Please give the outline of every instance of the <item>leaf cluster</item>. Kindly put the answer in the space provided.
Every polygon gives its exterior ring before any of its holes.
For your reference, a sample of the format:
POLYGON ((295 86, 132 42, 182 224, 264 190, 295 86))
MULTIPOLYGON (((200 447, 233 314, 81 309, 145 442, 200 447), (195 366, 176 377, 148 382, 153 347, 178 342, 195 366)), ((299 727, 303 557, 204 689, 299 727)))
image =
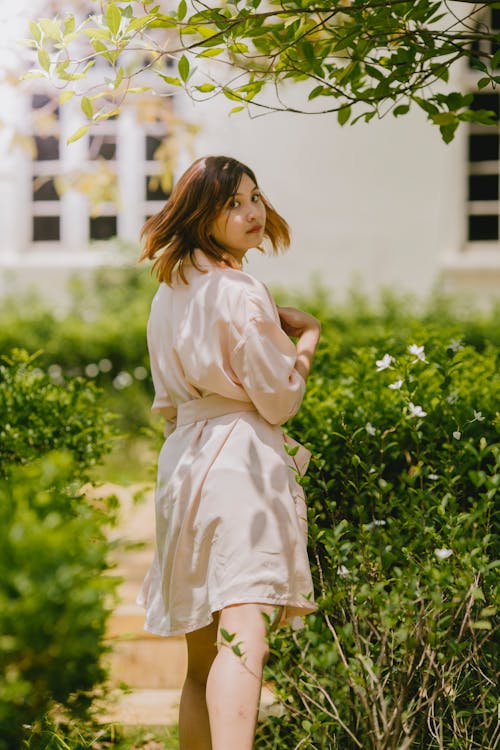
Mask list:
POLYGON ((455 339, 443 328, 418 330, 418 338, 397 335, 353 348, 347 357, 340 355, 334 330, 323 343, 305 402, 289 429, 311 449, 314 457, 304 483, 309 505, 310 542, 319 609, 291 639, 289 633, 273 635, 273 660, 267 674, 276 687, 287 720, 270 718, 261 731, 262 747, 355 748, 494 748, 499 740, 494 708, 499 671, 497 640, 498 503, 500 481, 499 348, 490 343, 481 352, 455 339))
MULTIPOLYGON (((340 125, 361 119, 367 122, 390 112, 397 117, 406 114, 413 105, 422 109, 432 123, 438 126, 446 143, 452 139, 460 121, 494 124, 495 113, 473 107, 471 91, 450 91, 447 86, 452 66, 463 63, 476 73, 476 90, 495 87, 500 81, 498 73, 500 32, 491 25, 491 15, 500 4, 463 2, 452 10, 448 3, 431 0, 409 2, 370 0, 328 0, 324 2, 237 0, 211 5, 195 0, 190 8, 184 0, 168 13, 153 3, 135 4, 120 0, 102 2, 103 11, 78 24, 72 12, 61 18, 32 21, 30 45, 36 50, 38 68, 27 75, 43 76, 63 88, 63 100, 74 94, 74 82, 85 78, 99 57, 110 66, 105 84, 92 94, 81 98, 82 111, 91 122, 107 118, 116 112, 100 105, 111 95, 116 98, 148 89, 152 85, 133 87, 130 83, 145 71, 152 71, 167 87, 182 87, 194 98, 211 97, 219 93, 239 104, 230 111, 235 112, 248 107, 317 113, 337 112, 340 125), (288 83, 303 83, 305 104, 301 107, 285 103, 288 83), (140 50, 149 54, 149 61, 130 62, 127 52, 140 50), (267 83, 273 86, 277 97, 273 103, 259 96, 267 83), (166 74, 161 61, 176 62, 179 75, 166 74), (87 38, 90 48, 85 54, 73 52, 73 46, 87 38), (217 59, 222 66, 203 65, 204 58, 217 59)), ((84 125, 69 140, 80 138, 90 126, 84 125)))
POLYGON ((58 705, 71 717, 86 716, 91 705, 94 691, 106 677, 101 658, 107 648, 105 638, 106 624, 116 580, 109 575, 111 546, 104 532, 115 516, 115 498, 104 498, 98 502, 89 500, 81 489, 91 469, 110 448, 109 442, 113 433, 111 417, 104 410, 96 387, 82 379, 67 378, 65 383, 54 383, 50 377, 36 366, 36 357, 19 349, 3 356, 0 366, 0 459, 0 749, 20 748, 29 739, 29 748, 44 747, 48 729, 52 724, 49 713, 58 705))

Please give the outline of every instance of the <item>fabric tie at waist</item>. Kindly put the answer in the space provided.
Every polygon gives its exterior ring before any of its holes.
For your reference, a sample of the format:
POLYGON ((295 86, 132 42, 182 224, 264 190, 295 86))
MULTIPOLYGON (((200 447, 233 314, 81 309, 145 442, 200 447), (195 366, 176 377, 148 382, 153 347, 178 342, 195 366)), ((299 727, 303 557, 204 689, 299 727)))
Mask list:
MULTIPOLYGON (((223 416, 240 412, 258 412, 253 403, 223 397, 216 394, 189 400, 178 405, 176 425, 181 426, 199 421, 223 416)), ((283 433, 284 441, 294 452, 291 457, 299 474, 304 475, 307 469, 311 455, 310 451, 285 433, 283 433)))

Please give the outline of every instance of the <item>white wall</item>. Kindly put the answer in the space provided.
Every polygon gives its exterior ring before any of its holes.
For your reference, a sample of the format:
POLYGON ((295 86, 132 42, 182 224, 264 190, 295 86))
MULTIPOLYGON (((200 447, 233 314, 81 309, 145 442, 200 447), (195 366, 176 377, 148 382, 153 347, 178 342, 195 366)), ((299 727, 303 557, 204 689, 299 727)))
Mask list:
POLYGON ((236 157, 253 168, 264 191, 290 224, 293 232, 292 248, 286 258, 268 259, 251 250, 250 271, 267 282, 302 288, 314 273, 340 297, 357 280, 368 293, 387 285, 402 291, 427 292, 438 279, 446 252, 459 250, 464 240, 465 139, 461 132, 448 147, 443 143, 438 130, 430 125, 418 111, 397 120, 391 115, 379 121, 339 127, 335 115, 301 115, 278 113, 251 119, 243 112, 227 117, 231 104, 220 98, 197 105, 185 103, 185 115, 201 122, 202 128, 197 144, 198 155, 222 153, 236 157))

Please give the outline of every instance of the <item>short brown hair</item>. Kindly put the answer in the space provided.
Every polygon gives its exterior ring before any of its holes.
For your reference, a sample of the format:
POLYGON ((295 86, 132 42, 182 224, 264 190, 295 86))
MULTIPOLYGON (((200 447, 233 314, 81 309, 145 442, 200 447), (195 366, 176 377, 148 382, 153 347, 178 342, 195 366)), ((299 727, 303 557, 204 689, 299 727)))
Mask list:
MULTIPOLYGON (((196 248, 200 248, 208 257, 228 265, 223 249, 210 234, 212 224, 228 199, 235 193, 244 173, 257 184, 256 178, 252 170, 235 159, 223 156, 210 156, 196 160, 181 177, 174 187, 171 195, 161 210, 146 221, 141 232, 141 239, 145 238, 144 248, 139 260, 150 259, 154 261, 153 267, 159 280, 171 284, 173 271, 177 269, 182 280, 187 283, 183 270, 184 263, 187 259, 196 266, 193 254, 196 248)), ((269 239, 274 253, 289 246, 290 236, 288 224, 275 210, 266 198, 261 196, 267 212, 264 236, 269 239)))

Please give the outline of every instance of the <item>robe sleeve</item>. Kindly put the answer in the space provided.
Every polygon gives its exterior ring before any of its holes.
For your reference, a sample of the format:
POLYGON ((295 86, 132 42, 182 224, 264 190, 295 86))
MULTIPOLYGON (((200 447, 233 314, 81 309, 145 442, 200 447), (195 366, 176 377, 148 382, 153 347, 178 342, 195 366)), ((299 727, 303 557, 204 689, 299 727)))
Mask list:
POLYGON ((284 423, 298 411, 305 392, 305 381, 295 368, 297 356, 296 347, 281 328, 277 314, 269 304, 253 301, 250 306, 246 324, 240 331, 230 357, 231 365, 243 388, 261 415, 269 422, 275 425, 284 423))

